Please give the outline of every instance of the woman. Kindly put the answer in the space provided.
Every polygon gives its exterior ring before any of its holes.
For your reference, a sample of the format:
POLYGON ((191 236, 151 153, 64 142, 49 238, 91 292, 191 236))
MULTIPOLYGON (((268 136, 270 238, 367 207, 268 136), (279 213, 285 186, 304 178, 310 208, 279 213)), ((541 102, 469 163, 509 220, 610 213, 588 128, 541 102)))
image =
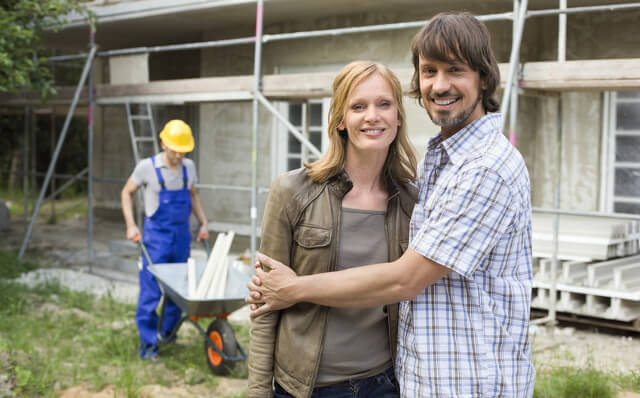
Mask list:
MULTIPOLYGON (((291 266, 299 276, 397 259, 407 247, 409 223, 416 193, 409 183, 415 179, 416 159, 406 133, 401 84, 396 76, 384 65, 367 61, 355 61, 344 67, 334 80, 329 122, 329 149, 319 160, 277 178, 272 185, 264 212, 260 251, 291 266)), ((254 320, 251 332, 248 397, 310 397, 349 396, 355 388, 360 396, 397 397, 398 393, 393 370, 397 324, 397 305, 362 309, 341 309, 301 303, 284 310, 266 314, 254 320)))

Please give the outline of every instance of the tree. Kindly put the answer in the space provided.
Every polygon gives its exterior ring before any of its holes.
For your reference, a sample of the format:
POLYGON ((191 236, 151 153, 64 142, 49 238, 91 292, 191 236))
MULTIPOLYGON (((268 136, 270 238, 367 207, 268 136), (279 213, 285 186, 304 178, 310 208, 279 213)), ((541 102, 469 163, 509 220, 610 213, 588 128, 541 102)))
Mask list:
POLYGON ((14 92, 25 88, 37 91, 44 102, 55 93, 52 75, 47 63, 47 52, 42 42, 43 34, 50 30, 57 30, 63 26, 66 21, 64 17, 74 10, 86 16, 93 25, 93 14, 84 6, 80 0, 0 0, 0 92, 14 92))

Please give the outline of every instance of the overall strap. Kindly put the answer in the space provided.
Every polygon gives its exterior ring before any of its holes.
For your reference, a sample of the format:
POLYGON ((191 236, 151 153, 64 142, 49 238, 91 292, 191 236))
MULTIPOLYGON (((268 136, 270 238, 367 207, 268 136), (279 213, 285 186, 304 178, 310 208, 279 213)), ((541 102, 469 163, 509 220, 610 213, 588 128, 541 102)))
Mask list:
POLYGON ((188 182, 187 169, 183 162, 182 164, 183 176, 183 189, 188 189, 188 182))
POLYGON ((155 156, 151 156, 151 158, 152 164, 154 168, 160 185, 163 191, 165 189, 165 183, 161 173, 161 169, 155 165, 155 156))

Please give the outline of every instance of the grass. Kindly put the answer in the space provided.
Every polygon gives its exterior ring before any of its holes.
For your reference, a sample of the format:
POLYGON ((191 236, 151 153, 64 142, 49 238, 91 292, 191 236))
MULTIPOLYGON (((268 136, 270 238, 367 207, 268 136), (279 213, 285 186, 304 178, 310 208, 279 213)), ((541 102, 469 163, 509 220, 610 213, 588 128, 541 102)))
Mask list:
POLYGON ((549 371, 538 374, 535 387, 534 398, 553 398, 557 397, 566 398, 615 398, 617 392, 614 383, 616 378, 592 368, 583 369, 579 369, 567 367, 554 368, 549 371))
MULTIPOLYGON (((160 365, 151 365, 138 359, 137 351, 138 339, 134 320, 135 306, 120 303, 109 297, 98 299, 94 295, 70 291, 54 282, 44 283, 31 289, 8 280, 38 267, 38 261, 32 260, 17 264, 15 252, 0 251, 0 360, 0 376, 7 375, 11 392, 5 392, 0 378, 0 397, 55 397, 57 391, 80 385, 98 392, 111 385, 118 392, 118 396, 139 397, 141 388, 146 385, 199 387, 203 391, 214 392, 221 379, 210 372, 206 364, 203 346, 205 340, 191 327, 182 327, 178 341, 181 346, 169 345, 160 352, 164 362, 160 365)), ((608 374, 589 366, 585 369, 558 366, 550 368, 537 363, 538 372, 534 394, 534 398, 614 398, 619 391, 640 392, 640 373, 622 374, 608 374)), ((232 324, 238 340, 246 352, 249 342, 249 326, 232 324)), ((240 362, 231 373, 230 378, 246 379, 248 374, 246 362, 240 362)), ((209 320, 202 320, 201 327, 205 330, 209 320)), ((244 391, 230 396, 240 398, 244 396, 244 391)))
MULTIPOLYGON (((180 345, 164 346, 161 352, 162 364, 153 365, 139 359, 137 351, 138 338, 134 320, 135 306, 120 303, 109 297, 97 298, 93 295, 71 291, 54 282, 44 283, 32 288, 7 280, 36 267, 33 263, 16 265, 14 253, 0 251, 0 347, 0 375, 8 375, 8 386, 3 386, 0 377, 0 397, 56 397, 58 391, 81 385, 98 392, 112 385, 120 396, 139 397, 141 386, 154 384, 164 386, 197 386, 213 392, 220 379, 208 370, 203 349, 204 339, 191 327, 182 326, 178 341, 180 345)), ((238 339, 245 348, 249 338, 247 326, 233 325, 238 339)), ((237 364, 230 377, 247 378, 246 362, 237 364)), ((209 320, 203 320, 201 325, 205 330, 209 320)), ((244 396, 242 391, 235 396, 244 396)))
MULTIPOLYGON (((86 198, 86 194, 76 193, 73 189, 73 187, 69 187, 58 196, 54 203, 55 209, 55 213, 52 211, 50 202, 43 203, 40 209, 38 218, 49 223, 54 223, 60 220, 74 217, 78 215, 86 215, 88 208, 86 198)), ((16 219, 24 219, 24 198, 21 190, 10 192, 6 190, 0 190, 0 197, 7 205, 11 218, 16 219)), ((30 217, 39 195, 39 191, 30 193, 33 195, 28 198, 28 208, 29 212, 27 217, 30 217)))

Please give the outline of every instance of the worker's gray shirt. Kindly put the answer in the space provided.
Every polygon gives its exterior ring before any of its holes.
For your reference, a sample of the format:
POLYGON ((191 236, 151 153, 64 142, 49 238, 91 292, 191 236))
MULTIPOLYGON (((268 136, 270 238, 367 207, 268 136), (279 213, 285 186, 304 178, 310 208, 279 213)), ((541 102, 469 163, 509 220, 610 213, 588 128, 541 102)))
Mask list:
MULTIPOLYGON (((137 164, 131 176, 132 180, 139 186, 144 187, 143 192, 145 211, 146 216, 150 217, 155 213, 159 206, 159 202, 158 195, 161 188, 152 162, 150 158, 146 158, 137 164)), ((176 171, 171 170, 165 163, 163 157, 163 152, 154 156, 155 160, 155 166, 160 168, 165 184, 166 190, 178 190, 183 188, 183 174, 182 167, 178 167, 176 171)), ((197 177, 195 165, 191 159, 183 158, 181 163, 187 168, 188 188, 190 188, 197 183, 197 177)))

